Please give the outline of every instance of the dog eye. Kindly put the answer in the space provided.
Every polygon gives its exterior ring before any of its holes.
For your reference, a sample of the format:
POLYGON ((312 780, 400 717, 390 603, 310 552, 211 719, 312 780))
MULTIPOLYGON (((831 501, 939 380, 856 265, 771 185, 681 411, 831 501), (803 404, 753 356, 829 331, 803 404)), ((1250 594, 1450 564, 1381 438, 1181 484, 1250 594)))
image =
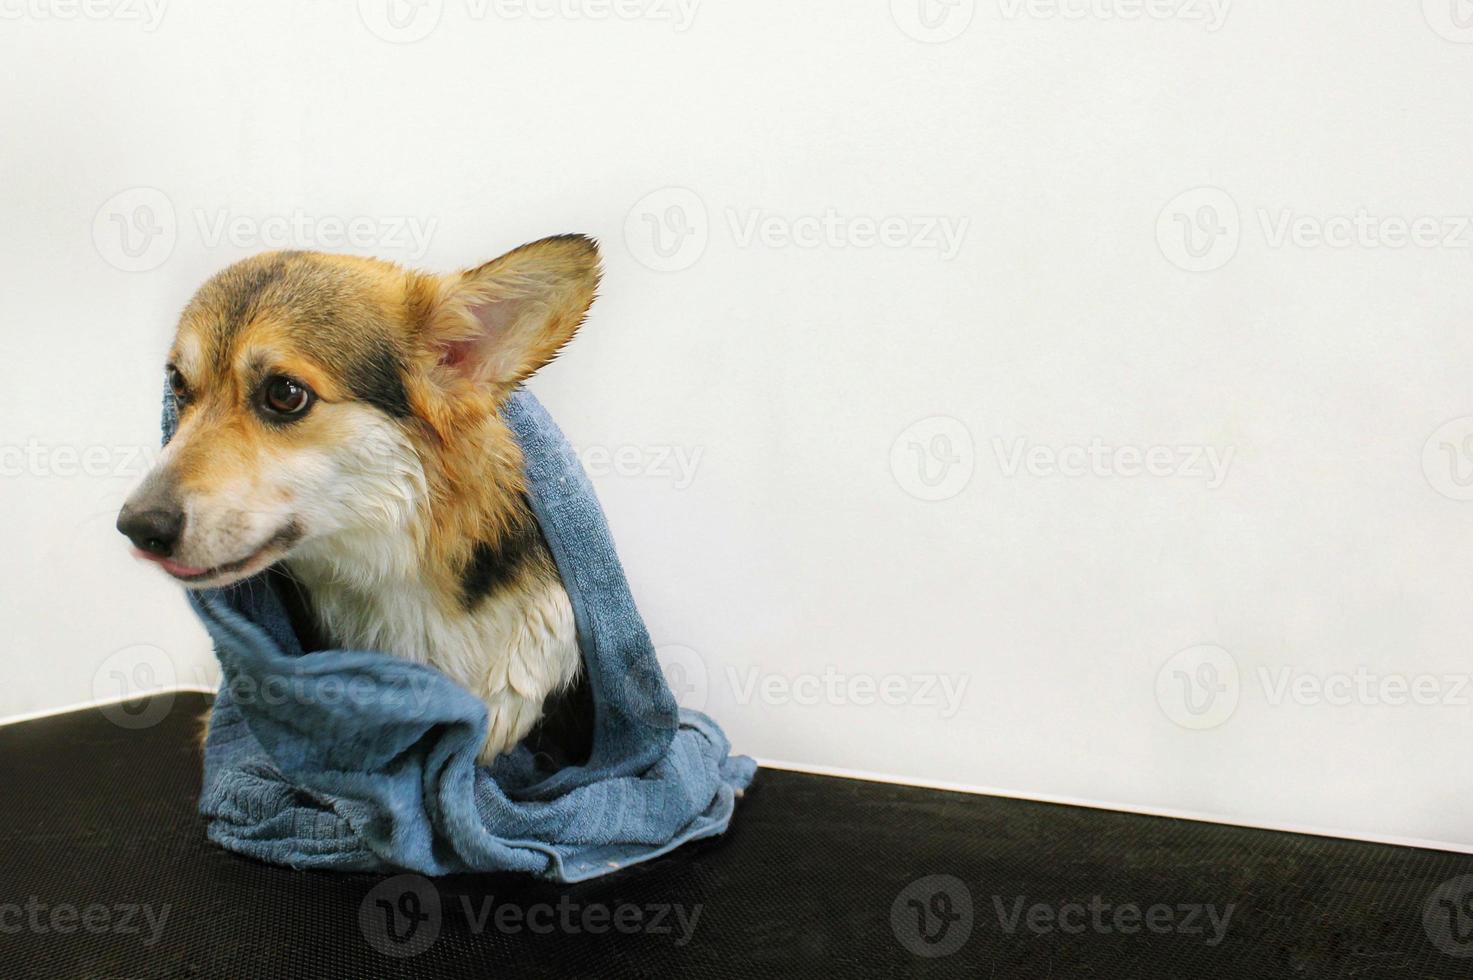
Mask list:
POLYGON ((261 404, 268 414, 285 417, 301 416, 311 405, 315 397, 312 391, 300 382, 285 376, 273 376, 266 381, 262 388, 261 404))
POLYGON ((182 374, 174 365, 170 364, 166 367, 167 378, 171 391, 177 403, 182 405, 189 398, 189 391, 188 386, 182 374))

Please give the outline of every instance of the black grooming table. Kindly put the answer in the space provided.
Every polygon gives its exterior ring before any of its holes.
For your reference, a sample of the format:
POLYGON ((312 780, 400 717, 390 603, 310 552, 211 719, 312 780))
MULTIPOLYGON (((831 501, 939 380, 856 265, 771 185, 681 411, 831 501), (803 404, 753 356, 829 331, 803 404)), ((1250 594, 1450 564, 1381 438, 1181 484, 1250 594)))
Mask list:
POLYGON ((0 727, 0 978, 51 978, 628 977, 948 976, 976 978, 1473 977, 1473 857, 762 770, 727 836, 597 881, 565 887, 503 875, 437 879, 302 872, 259 864, 210 846, 194 809, 200 770, 194 737, 207 697, 176 693, 146 704, 83 711, 0 727))

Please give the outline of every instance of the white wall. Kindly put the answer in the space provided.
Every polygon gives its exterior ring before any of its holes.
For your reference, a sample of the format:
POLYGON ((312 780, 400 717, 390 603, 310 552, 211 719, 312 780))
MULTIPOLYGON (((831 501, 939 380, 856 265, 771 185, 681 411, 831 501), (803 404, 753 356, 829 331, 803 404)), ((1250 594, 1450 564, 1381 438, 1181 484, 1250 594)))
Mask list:
POLYGON ((160 359, 178 309, 203 276, 273 243, 273 217, 288 217, 291 245, 331 248, 332 222, 383 221, 358 250, 447 270, 552 232, 589 231, 605 242, 608 284, 582 339, 534 385, 576 443, 597 453, 627 447, 623 474, 602 465, 596 479, 649 626, 688 693, 724 721, 739 749, 765 758, 1260 823, 1473 846, 1469 600, 1473 590, 1473 228, 1473 27, 1460 27, 1458 2, 1066 0, 1066 14, 1039 0, 899 0, 869 4, 620 0, 617 17, 578 7, 424 0, 397 34, 381 2, 216 4, 135 0, 0 0, 0 57, 9 83, 0 110, 3 479, 0 716, 73 703, 164 679, 210 685, 214 661, 175 588, 128 558, 112 516, 139 469, 123 447, 153 444, 160 359), (1096 441, 1099 472, 1057 476, 1049 462, 1096 441), (93 449, 93 476, 65 474, 68 447, 93 449), (1142 476, 1116 447, 1160 447, 1142 476), (395 226, 400 220, 430 232, 422 247, 395 226), (1391 245, 1418 218, 1423 243, 1391 245), (862 704, 879 687, 902 704, 862 704))

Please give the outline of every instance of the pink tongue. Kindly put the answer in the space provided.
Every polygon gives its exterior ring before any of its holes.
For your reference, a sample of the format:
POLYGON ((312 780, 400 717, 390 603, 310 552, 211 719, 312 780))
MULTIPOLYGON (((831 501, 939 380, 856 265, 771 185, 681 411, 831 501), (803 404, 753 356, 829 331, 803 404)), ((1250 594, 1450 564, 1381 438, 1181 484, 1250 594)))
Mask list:
POLYGON ((158 556, 135 547, 132 551, 136 557, 159 564, 168 571, 173 574, 186 577, 199 575, 208 570, 207 568, 198 568, 182 564, 169 559, 158 556))
POLYGON ((167 570, 173 574, 187 577, 200 575, 208 569, 201 567, 194 567, 181 564, 168 559, 160 559, 160 564, 167 570))

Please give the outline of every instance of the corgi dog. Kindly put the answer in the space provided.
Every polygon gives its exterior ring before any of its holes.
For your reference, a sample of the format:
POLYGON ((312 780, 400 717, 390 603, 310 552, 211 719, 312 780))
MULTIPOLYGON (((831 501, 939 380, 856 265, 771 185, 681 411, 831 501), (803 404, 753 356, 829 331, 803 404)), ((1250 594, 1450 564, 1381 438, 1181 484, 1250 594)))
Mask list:
POLYGON ((581 667, 570 600, 525 496, 522 451, 498 410, 518 385, 554 358, 580 327, 595 297, 601 271, 597 245, 587 237, 569 234, 533 242, 476 268, 440 277, 374 259, 296 251, 267 253, 230 265, 203 285, 182 313, 165 371, 179 414, 177 430, 156 463, 121 509, 116 525, 139 555, 191 589, 222 587, 273 567, 305 592, 305 616, 327 643, 342 648, 383 651, 437 668, 486 703, 491 721, 478 761, 487 764, 531 733, 550 697, 574 684, 581 667))

